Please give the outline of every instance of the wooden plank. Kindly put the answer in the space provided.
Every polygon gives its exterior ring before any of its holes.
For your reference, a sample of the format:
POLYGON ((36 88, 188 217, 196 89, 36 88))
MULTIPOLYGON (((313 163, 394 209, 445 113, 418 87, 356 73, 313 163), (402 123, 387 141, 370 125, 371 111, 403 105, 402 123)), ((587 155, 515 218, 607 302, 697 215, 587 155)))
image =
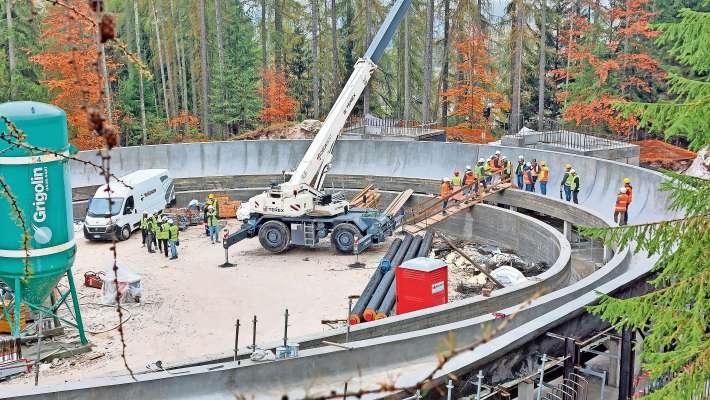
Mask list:
POLYGON ((413 194, 414 193, 412 189, 408 189, 398 195, 387 207, 384 212, 389 215, 394 215, 398 213, 413 194))
POLYGON ((355 206, 360 203, 362 202, 363 198, 364 195, 371 190, 374 189, 374 184, 370 184, 364 188, 359 192, 351 199, 350 204, 351 206, 355 206))

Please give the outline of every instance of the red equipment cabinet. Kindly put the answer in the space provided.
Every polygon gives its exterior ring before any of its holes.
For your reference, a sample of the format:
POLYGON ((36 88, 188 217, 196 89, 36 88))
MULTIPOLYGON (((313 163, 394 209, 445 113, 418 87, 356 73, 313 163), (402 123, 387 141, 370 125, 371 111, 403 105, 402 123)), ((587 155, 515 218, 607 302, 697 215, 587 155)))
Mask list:
POLYGON ((396 294, 397 304, 396 308, 397 314, 401 314, 434 306, 448 303, 448 266, 444 261, 432 258, 420 257, 405 262, 396 268, 395 275, 396 294))

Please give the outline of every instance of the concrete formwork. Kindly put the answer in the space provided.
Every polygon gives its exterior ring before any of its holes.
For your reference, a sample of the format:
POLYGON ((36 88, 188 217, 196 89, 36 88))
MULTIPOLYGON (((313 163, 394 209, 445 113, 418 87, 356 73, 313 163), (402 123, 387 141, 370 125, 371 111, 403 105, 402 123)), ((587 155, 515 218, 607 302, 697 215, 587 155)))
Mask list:
MULTIPOLYGON (((432 368, 438 346, 453 331, 461 341, 473 341, 480 336, 483 323, 501 323, 489 314, 413 331, 392 334, 354 342, 352 351, 328 346, 304 351, 300 358, 248 367, 226 364, 189 367, 182 375, 172 375, 177 372, 141 375, 137 384, 124 377, 38 389, 34 393, 49 394, 35 398, 104 398, 108 396, 166 398, 232 398, 237 392, 268 397, 288 391, 291 396, 303 395, 305 389, 313 386, 339 388, 342 381, 359 375, 373 379, 386 371, 400 373, 397 384, 413 383, 432 368)), ((573 209, 582 210, 609 223, 616 190, 625 176, 631 178, 636 187, 629 220, 636 222, 656 221, 676 217, 668 209, 668 197, 657 188, 664 178, 658 173, 614 162, 579 156, 535 150, 447 143, 345 141, 338 144, 333 173, 437 180, 450 174, 454 166, 459 168, 498 150, 513 160, 521 153, 527 158, 545 159, 551 167, 551 189, 561 179, 563 163, 571 162, 580 174, 582 182, 581 205, 567 210, 570 222, 577 223, 573 209)), ((602 268, 578 282, 533 300, 510 321, 506 330, 491 341, 450 361, 436 376, 441 377, 450 372, 462 373, 491 361, 577 314, 587 305, 597 300, 596 291, 609 294, 648 273, 654 261, 642 255, 633 255, 623 248, 602 268)), ((307 144, 302 141, 258 141, 158 146, 118 149, 113 168, 119 175, 140 168, 168 166, 176 177, 193 177, 214 175, 273 174, 296 165, 307 144), (188 153, 198 160, 185 160, 188 153)), ((535 200, 523 204, 529 209, 535 209, 537 202, 549 203, 547 210, 562 206, 554 189, 546 197, 525 193, 518 194, 535 200)), ((101 183, 86 170, 79 169, 71 176, 75 187, 101 183)), ((501 311, 508 314, 516 311, 516 306, 501 311)), ((81 157, 93 157, 85 152, 81 157)))

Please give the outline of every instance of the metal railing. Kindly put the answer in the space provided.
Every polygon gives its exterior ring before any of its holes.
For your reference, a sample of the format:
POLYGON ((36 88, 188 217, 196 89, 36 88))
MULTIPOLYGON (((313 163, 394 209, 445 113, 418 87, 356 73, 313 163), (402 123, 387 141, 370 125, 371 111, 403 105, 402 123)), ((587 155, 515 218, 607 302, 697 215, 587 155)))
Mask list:
POLYGON ((343 130, 344 133, 357 133, 366 136, 401 137, 407 137, 418 138, 436 133, 442 130, 436 128, 436 122, 422 122, 411 120, 401 120, 389 118, 377 118, 354 116, 350 115, 343 130))
POLYGON ((548 119, 543 122, 543 131, 533 133, 542 133, 541 142, 571 149, 587 151, 624 147, 635 138, 635 133, 629 136, 617 135, 597 130, 587 126, 579 126, 561 121, 548 119))

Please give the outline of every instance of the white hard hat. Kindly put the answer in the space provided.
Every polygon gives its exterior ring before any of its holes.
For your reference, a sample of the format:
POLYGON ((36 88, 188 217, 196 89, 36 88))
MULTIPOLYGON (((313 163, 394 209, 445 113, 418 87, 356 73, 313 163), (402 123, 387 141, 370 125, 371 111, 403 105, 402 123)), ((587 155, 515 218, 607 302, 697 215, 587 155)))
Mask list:
POLYGON ((468 164, 466 167, 466 170, 470 170, 471 168, 470 164, 469 166, 468 164))
POLYGON ((623 187, 619 189, 619 192, 622 193, 626 193, 627 191, 628 190, 624 187, 623 187))
POLYGON ((529 162, 528 162, 524 164, 526 165, 524 166, 531 167, 531 163, 529 162))
POLYGON ((502 157, 503 160, 507 160, 507 158, 505 155, 503 156, 502 157))
POLYGON ((479 158, 478 162, 481 163, 485 162, 485 159, 483 158, 479 158))
POLYGON ((523 160, 524 159, 523 155, 519 155, 518 158, 519 160, 523 160))
POLYGON ((573 174, 577 172, 576 171, 575 169, 571 169, 570 172, 571 173, 573 174))
POLYGON ((174 220, 172 219, 168 219, 167 223, 168 222, 170 224, 174 224, 174 220))
POLYGON ((167 217, 163 216, 162 218, 161 216, 161 221, 164 222, 168 221, 167 220, 167 217))
POLYGON ((450 178, 449 177, 445 177, 443 178, 444 182, 449 182, 450 180, 450 178))
POLYGON ((501 153, 498 149, 495 153, 496 155, 500 155, 501 153))

